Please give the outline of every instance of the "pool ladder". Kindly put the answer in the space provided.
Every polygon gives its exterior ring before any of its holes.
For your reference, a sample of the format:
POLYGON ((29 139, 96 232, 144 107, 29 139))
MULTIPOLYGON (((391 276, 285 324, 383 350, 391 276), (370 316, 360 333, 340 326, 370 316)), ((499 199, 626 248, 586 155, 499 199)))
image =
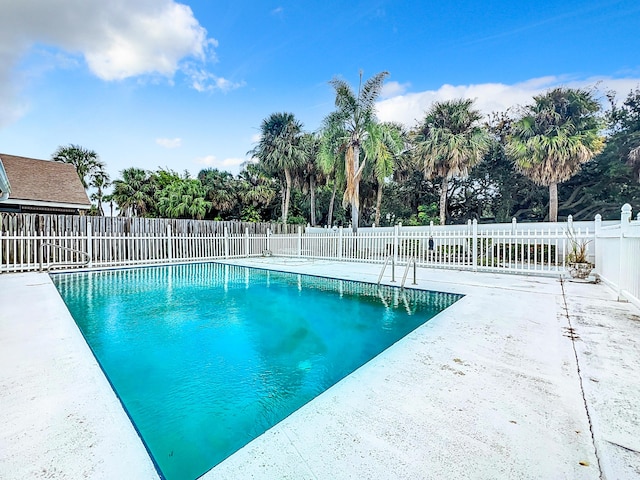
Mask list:
MULTIPOLYGON (((408 274, 410 265, 414 264, 413 265, 413 281, 412 285, 417 285, 416 278, 417 263, 415 257, 410 257, 407 262, 405 270, 401 284, 401 288, 404 288, 405 284, 408 274)), ((389 262, 391 260, 392 275, 391 282, 395 282, 395 262, 394 257, 390 255, 386 257, 384 264, 380 273, 378 279, 377 285, 379 286, 381 282, 384 273, 389 262)))

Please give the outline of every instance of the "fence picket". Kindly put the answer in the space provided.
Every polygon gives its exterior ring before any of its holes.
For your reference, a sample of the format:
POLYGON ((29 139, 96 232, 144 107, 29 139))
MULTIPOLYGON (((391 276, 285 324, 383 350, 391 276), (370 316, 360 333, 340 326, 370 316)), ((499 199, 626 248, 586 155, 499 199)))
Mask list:
POLYGON ((393 229, 364 229, 356 233, 343 229, 310 229, 304 232, 276 224, 244 224, 240 222, 220 222, 184 220, 84 217, 60 215, 0 214, 0 273, 37 270, 42 265, 66 264, 70 268, 81 262, 84 256, 76 251, 88 252, 92 267, 104 267, 259 256, 269 252, 276 256, 312 258, 382 263, 391 255, 396 264, 408 263, 413 257, 418 266, 513 273, 562 274, 570 247, 569 230, 577 240, 595 241, 589 252, 595 259, 596 271, 603 280, 616 288, 620 297, 640 303, 640 220, 631 220, 631 206, 624 205, 620 225, 602 226, 602 219, 596 216, 595 229, 574 228, 573 222, 546 228, 519 228, 516 222, 503 224, 503 228, 480 228, 476 221, 470 222, 464 228, 434 227, 417 231, 396 225, 393 229))

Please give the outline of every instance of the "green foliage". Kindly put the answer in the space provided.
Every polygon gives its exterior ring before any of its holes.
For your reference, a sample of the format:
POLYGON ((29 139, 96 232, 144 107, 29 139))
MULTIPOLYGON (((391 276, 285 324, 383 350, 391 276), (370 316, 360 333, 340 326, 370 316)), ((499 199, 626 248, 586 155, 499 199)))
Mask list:
MULTIPOLYGON (((249 221, 275 221, 283 216, 282 195, 289 198, 287 221, 291 223, 348 226, 353 204, 342 205, 337 199, 347 188, 347 153, 351 138, 346 124, 341 124, 357 106, 359 95, 363 95, 363 106, 368 104, 376 89, 362 88, 356 95, 345 82, 335 81, 336 97, 337 110, 325 119, 321 135, 304 134, 292 114, 274 114, 277 118, 265 118, 267 137, 272 135, 273 144, 259 142, 253 152, 259 161, 247 164, 238 176, 214 169, 201 170, 196 180, 166 169, 152 172, 134 168, 125 169, 115 181, 111 195, 104 195, 104 190, 109 184, 108 176, 93 175, 89 187, 97 190, 90 195, 96 206, 91 213, 99 213, 103 201, 114 201, 122 215, 145 216, 172 216, 176 218, 199 218, 238 219, 249 221), (281 126, 291 142, 276 138, 281 126), (275 155, 277 145, 283 148, 283 156, 275 155)), ((417 127, 411 136, 406 136, 397 125, 385 133, 371 112, 358 111, 357 122, 371 121, 361 133, 358 155, 359 222, 363 225, 377 224, 385 227, 401 222, 405 225, 427 225, 432 221, 438 223, 438 207, 442 190, 441 178, 424 178, 425 159, 414 154, 420 129, 434 131, 443 115, 417 127)), ((547 190, 516 169, 507 147, 522 118, 513 118, 509 111, 491 116, 484 128, 492 137, 480 162, 460 163, 453 169, 445 187, 447 222, 462 223, 474 218, 481 222, 509 222, 514 216, 519 222, 545 220, 550 204, 547 190)), ((631 153, 640 147, 640 89, 635 89, 621 104, 610 94, 611 105, 605 115, 607 138, 604 150, 582 165, 577 174, 558 186, 558 210, 560 219, 572 213, 574 220, 592 220, 596 213, 601 213, 606 220, 619 218, 621 204, 630 203, 637 209, 640 205, 640 160, 631 153)), ((575 120, 577 114, 569 104, 563 104, 558 111, 540 108, 540 123, 549 126, 557 115, 565 115, 565 131, 569 122, 593 122, 599 119, 586 107, 589 119, 575 120)), ((434 159, 433 173, 445 162, 439 157, 434 159)), ((451 127, 447 138, 455 138, 451 127)))
POLYGON ((413 153, 417 161, 421 162, 424 170, 425 177, 429 179, 439 178, 441 183, 440 200, 440 223, 444 225, 446 218, 449 179, 454 178, 464 179, 468 176, 471 168, 479 163, 490 146, 490 137, 485 127, 478 124, 482 117, 479 111, 472 108, 474 100, 464 99, 454 100, 434 103, 427 113, 424 119, 413 135, 414 148, 413 153))
POLYGON ((282 219, 286 224, 288 213, 289 203, 293 179, 293 172, 304 162, 304 146, 301 141, 302 137, 302 123, 298 121, 292 113, 274 113, 262 121, 261 128, 261 136, 256 147, 248 153, 260 160, 268 172, 279 177, 284 177, 285 183, 282 219))
POLYGON ((212 207, 212 203, 205 199, 206 192, 200 181, 196 179, 185 179, 177 178, 166 185, 158 192, 158 209, 160 214, 167 218, 184 218, 203 219, 206 214, 212 207))
POLYGON ((243 208, 241 214, 241 220, 244 222, 249 222, 258 223, 263 221, 263 220, 257 208, 252 205, 248 205, 243 208))
POLYGON ((534 98, 535 102, 525 108, 521 117, 512 124, 506 147, 507 155, 513 159, 518 170, 539 185, 549 186, 549 220, 553 222, 557 221, 558 202, 557 195, 557 185, 568 180, 580 170, 581 165, 589 161, 602 150, 604 142, 599 133, 601 126, 598 114, 600 106, 591 92, 579 89, 556 88, 534 98))
POLYGON ((142 169, 132 167, 121 171, 121 178, 117 179, 113 182, 114 188, 110 198, 117 204, 121 216, 156 216, 154 194, 155 190, 155 186, 150 173, 142 169))
POLYGON ((301 225, 306 225, 307 221, 304 217, 295 215, 290 215, 288 218, 288 224, 301 225))
POLYGON ((363 159, 360 155, 367 151, 373 151, 374 147, 364 145, 376 138, 375 130, 377 122, 375 116, 375 103, 380 94, 384 80, 388 76, 388 72, 384 71, 375 75, 362 84, 362 71, 360 75, 360 82, 357 94, 343 79, 335 78, 329 83, 334 87, 336 96, 335 101, 336 110, 325 118, 323 128, 323 139, 320 153, 321 161, 325 169, 344 170, 344 183, 343 206, 349 204, 351 208, 352 228, 356 232, 360 219, 360 183, 366 163, 366 154, 363 159), (343 161, 343 169, 336 164, 343 161))

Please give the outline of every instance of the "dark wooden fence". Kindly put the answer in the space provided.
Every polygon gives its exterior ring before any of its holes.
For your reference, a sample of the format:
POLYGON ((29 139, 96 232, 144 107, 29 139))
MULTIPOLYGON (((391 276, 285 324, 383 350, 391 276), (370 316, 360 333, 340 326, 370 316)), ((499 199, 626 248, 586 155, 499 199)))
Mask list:
POLYGON ((275 234, 295 233, 298 225, 289 225, 278 223, 252 223, 236 221, 222 221, 126 217, 111 217, 41 214, 9 213, 0 213, 0 233, 7 235, 63 235, 67 233, 84 234, 87 230, 87 222, 91 223, 92 231, 97 234, 106 234, 121 233, 134 235, 151 234, 164 234, 171 226, 171 232, 176 235, 224 235, 225 228, 229 234, 244 234, 248 228, 249 234, 266 234, 268 229, 275 234))

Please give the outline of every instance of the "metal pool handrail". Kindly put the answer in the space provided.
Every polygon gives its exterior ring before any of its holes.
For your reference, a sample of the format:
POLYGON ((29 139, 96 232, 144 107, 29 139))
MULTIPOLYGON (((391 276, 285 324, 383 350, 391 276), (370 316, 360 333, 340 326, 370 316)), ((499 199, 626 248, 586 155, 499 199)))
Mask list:
POLYGON ((377 284, 379 286, 384 273, 387 266, 389 262, 389 260, 391 260, 392 268, 392 277, 391 282, 395 282, 395 263, 394 259, 392 255, 390 255, 386 257, 386 258, 378 279, 377 284))
POLYGON ((412 285, 417 285, 416 278, 416 274, 417 266, 415 257, 410 257, 407 263, 401 285, 401 288, 404 288, 405 283, 409 269, 409 267, 413 262, 413 281, 412 285))
POLYGON ((64 262, 52 263, 47 265, 47 270, 55 266, 85 266, 89 264, 91 260, 91 257, 89 253, 82 250, 61 246, 54 243, 46 242, 41 244, 40 265, 40 271, 42 272, 44 269, 44 261, 45 247, 52 247, 71 252, 78 253, 86 257, 86 262, 64 262))

